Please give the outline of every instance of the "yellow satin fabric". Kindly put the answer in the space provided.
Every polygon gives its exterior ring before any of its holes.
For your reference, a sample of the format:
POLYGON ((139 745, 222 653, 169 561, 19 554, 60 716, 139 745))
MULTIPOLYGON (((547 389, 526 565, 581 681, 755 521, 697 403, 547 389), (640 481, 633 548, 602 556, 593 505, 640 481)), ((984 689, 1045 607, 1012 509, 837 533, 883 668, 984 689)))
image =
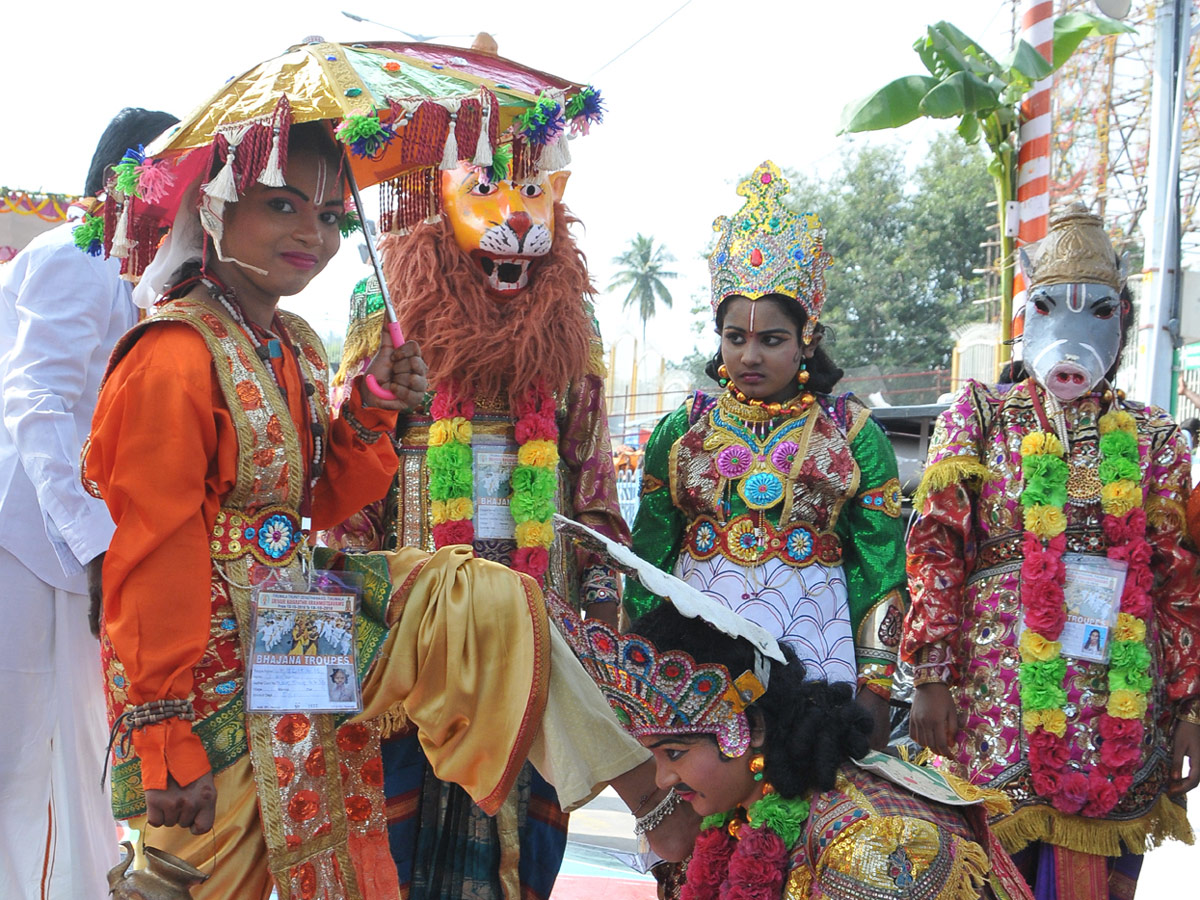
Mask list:
POLYGON ((128 825, 139 832, 135 868, 145 868, 143 850, 146 845, 171 853, 206 873, 212 873, 207 881, 191 888, 192 900, 269 900, 274 884, 268 866, 266 845, 259 816, 255 782, 248 754, 215 775, 217 806, 213 832, 195 836, 187 829, 175 827, 147 828, 144 815, 130 819, 128 825))
POLYGON ((357 718, 366 720, 384 714, 396 700, 403 700, 405 711, 419 731, 419 740, 439 779, 460 784, 487 814, 496 814, 527 757, 546 704, 550 667, 549 625, 542 595, 532 580, 504 566, 475 558, 467 546, 450 546, 430 554, 408 547, 387 554, 393 592, 388 614, 390 633, 363 687, 364 710, 357 718))

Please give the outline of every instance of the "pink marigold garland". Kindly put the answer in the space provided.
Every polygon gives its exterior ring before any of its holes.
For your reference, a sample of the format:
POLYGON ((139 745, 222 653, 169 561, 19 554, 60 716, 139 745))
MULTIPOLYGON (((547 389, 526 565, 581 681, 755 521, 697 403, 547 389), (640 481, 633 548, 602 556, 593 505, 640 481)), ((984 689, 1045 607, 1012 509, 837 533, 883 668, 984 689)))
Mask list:
POLYGON ((1151 549, 1147 543, 1135 419, 1123 411, 1111 411, 1100 418, 1102 528, 1108 543, 1107 557, 1127 561, 1128 569, 1110 659, 1108 678, 1109 700, 1097 723, 1101 739, 1098 764, 1088 773, 1070 768, 1070 749, 1066 739, 1066 665, 1058 639, 1066 620, 1062 588, 1067 467, 1058 437, 1044 432, 1029 434, 1022 443, 1022 471, 1026 483, 1020 500, 1026 509, 1021 595, 1026 627, 1021 637, 1020 686, 1024 728, 1028 734, 1030 766, 1034 789, 1064 813, 1101 817, 1109 813, 1132 784, 1132 774, 1140 760, 1152 656, 1146 646, 1146 618, 1150 611, 1151 549))
MULTIPOLYGON (((513 494, 509 505, 516 527, 516 544, 511 567, 536 578, 542 587, 549 562, 549 548, 554 539, 553 520, 557 484, 558 436, 554 395, 540 383, 533 386, 516 406, 515 436, 518 446, 518 464, 512 475, 513 494)), ((463 398, 460 386, 450 383, 439 386, 430 410, 432 418, 427 459, 429 469, 434 541, 436 548, 452 544, 470 544, 473 540, 473 477, 471 444, 474 401, 463 398)))

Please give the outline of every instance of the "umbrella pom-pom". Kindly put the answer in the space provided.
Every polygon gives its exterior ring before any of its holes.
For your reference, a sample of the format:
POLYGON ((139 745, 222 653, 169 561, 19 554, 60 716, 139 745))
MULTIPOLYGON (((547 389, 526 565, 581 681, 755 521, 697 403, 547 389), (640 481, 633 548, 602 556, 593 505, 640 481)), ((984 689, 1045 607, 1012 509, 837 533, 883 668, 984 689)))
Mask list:
POLYGON ((115 189, 127 196, 141 196, 138 170, 144 160, 143 146, 139 144, 137 148, 129 148, 117 165, 113 167, 115 178, 115 189))
POLYGON ((381 123, 376 116, 353 115, 346 118, 335 132, 336 137, 349 148, 353 155, 360 158, 377 158, 381 153, 395 138, 395 131, 391 126, 381 123))
POLYGON ((174 176, 168 163, 144 162, 136 168, 137 178, 137 195, 150 204, 157 204, 167 196, 174 182, 174 176))
POLYGON ((76 247, 92 256, 100 256, 103 251, 104 221, 103 216, 87 215, 83 219, 80 225, 76 226, 72 231, 73 242, 76 247))

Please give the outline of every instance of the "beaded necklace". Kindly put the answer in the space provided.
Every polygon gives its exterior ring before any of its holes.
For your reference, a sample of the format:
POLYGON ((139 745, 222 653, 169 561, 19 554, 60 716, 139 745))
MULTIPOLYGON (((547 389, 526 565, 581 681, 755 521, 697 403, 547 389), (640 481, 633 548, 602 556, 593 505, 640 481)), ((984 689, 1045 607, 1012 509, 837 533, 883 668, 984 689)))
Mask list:
MULTIPOLYGON (((280 336, 290 342, 290 337, 277 310, 273 313, 272 326, 274 331, 262 328, 246 319, 233 288, 223 285, 210 274, 204 273, 197 279, 204 286, 212 299, 218 301, 251 342, 256 354, 260 358, 286 405, 287 392, 271 360, 283 358, 280 336)), ((311 515, 312 494, 323 471, 326 450, 324 429, 320 422, 312 399, 316 390, 314 385, 309 381, 299 360, 302 351, 299 346, 292 344, 303 389, 301 400, 306 416, 312 451, 301 506, 301 514, 306 517, 311 515)))

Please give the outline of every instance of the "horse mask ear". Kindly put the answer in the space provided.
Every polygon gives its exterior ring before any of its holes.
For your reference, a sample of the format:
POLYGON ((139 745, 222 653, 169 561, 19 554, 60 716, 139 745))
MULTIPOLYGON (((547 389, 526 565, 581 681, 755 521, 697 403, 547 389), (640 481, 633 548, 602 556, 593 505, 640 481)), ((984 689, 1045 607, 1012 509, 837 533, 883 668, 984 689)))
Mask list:
POLYGON ((1033 271, 1033 264, 1031 259, 1025 248, 1018 248, 1018 256, 1022 273, 1025 279, 1026 285, 1030 283, 1033 271))
POLYGON ((560 170, 549 175, 548 179, 555 202, 562 202, 567 182, 571 174, 570 170, 560 170))

